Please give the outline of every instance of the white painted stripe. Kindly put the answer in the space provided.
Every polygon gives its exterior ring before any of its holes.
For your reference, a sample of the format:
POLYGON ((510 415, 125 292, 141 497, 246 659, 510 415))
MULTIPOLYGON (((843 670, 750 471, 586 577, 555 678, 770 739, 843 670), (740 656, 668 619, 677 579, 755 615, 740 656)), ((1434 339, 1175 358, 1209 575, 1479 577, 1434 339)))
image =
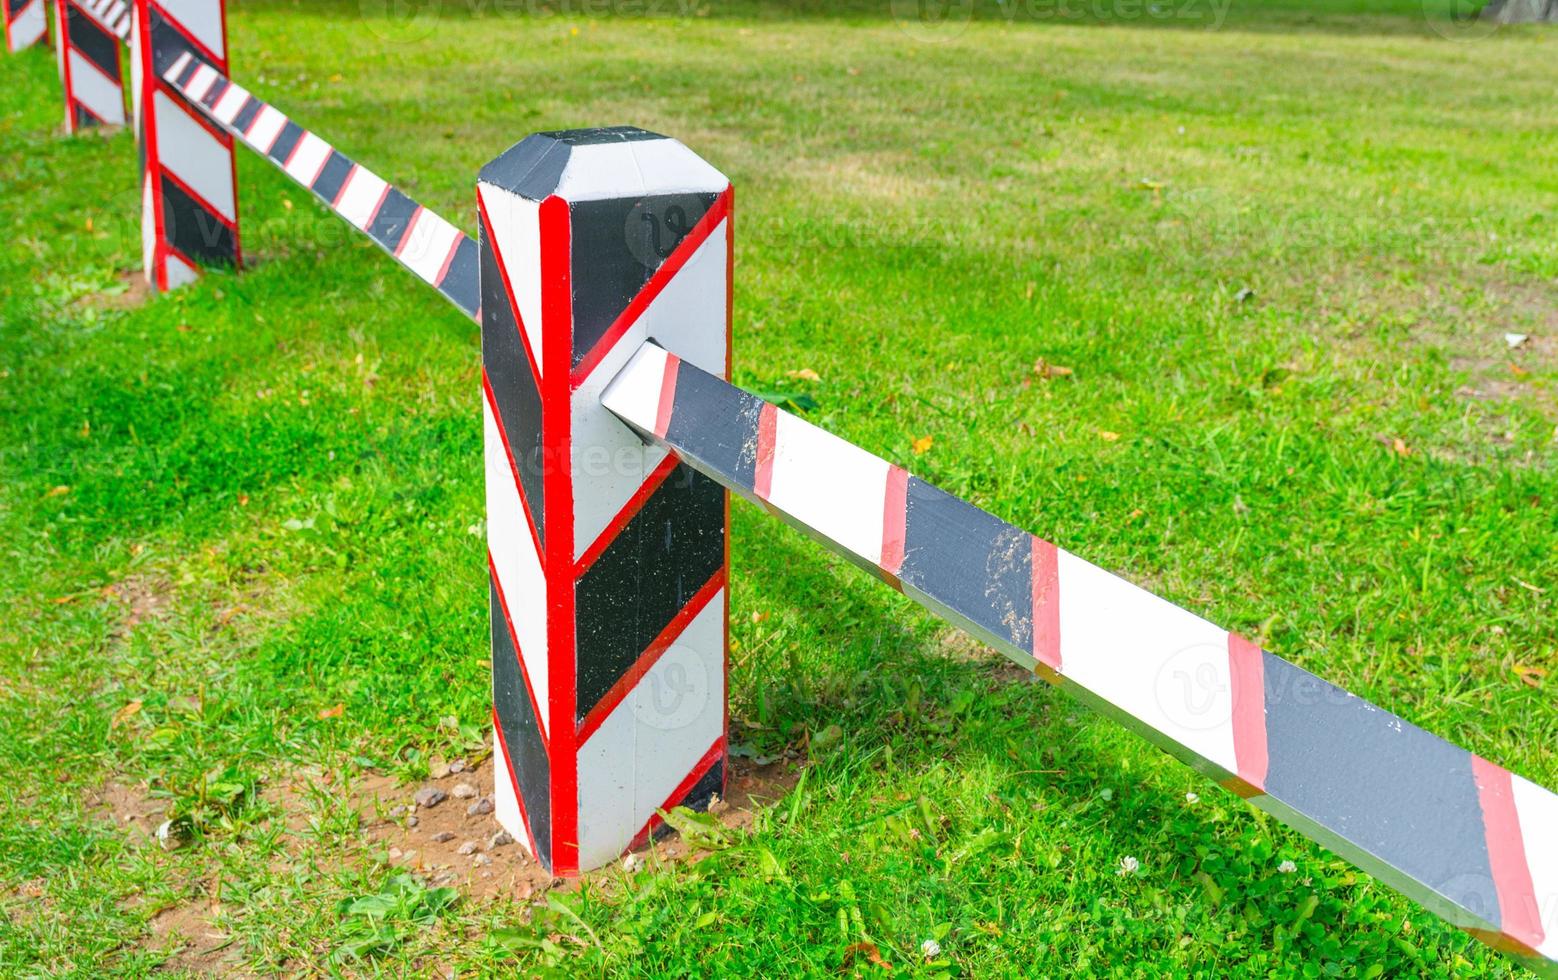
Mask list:
POLYGON ((198 271, 174 255, 170 254, 165 257, 168 290, 171 290, 196 281, 199 277, 198 271))
POLYGON ((155 212, 153 205, 152 176, 149 171, 143 173, 142 188, 142 220, 141 224, 143 253, 142 258, 143 273, 149 285, 154 285, 155 281, 154 258, 156 241, 155 212))
POLYGON ((521 812, 509 767, 513 763, 504 750, 504 744, 494 724, 493 741, 497 754, 494 777, 495 782, 494 789, 495 817, 500 826, 528 853, 535 857, 531 849, 530 837, 521 812))
POLYGON ((387 182, 359 165, 353 171, 339 198, 336 210, 346 220, 360 230, 367 230, 388 187, 387 182))
POLYGON ((1062 674, 1112 706, 1228 772, 1237 773, 1233 734, 1232 692, 1227 631, 1060 549, 1058 559, 1062 674))
POLYGON ((412 271, 426 282, 435 285, 439 273, 454 244, 462 234, 443 218, 424 208, 417 213, 417 217, 403 238, 397 257, 412 271))
POLYGON ((286 116, 266 103, 257 113, 244 136, 245 140, 255 149, 262 154, 268 153, 288 121, 286 116))
POLYGON ((647 429, 652 428, 658 412, 667 355, 666 351, 654 345, 643 345, 600 396, 601 403, 616 414, 639 421, 647 429))
POLYGON ((183 52, 163 75, 164 80, 176 85, 177 79, 193 59, 193 56, 188 52, 183 52))
POLYGON ((632 498, 665 454, 660 446, 646 446, 636 434, 600 404, 601 393, 649 336, 693 365, 718 377, 725 376, 726 346, 726 260, 728 252, 722 224, 696 251, 571 395, 573 427, 571 448, 575 479, 575 558, 583 555, 632 498))
POLYGON ((223 4, 212 0, 158 0, 158 6, 189 33, 192 37, 218 57, 225 59, 225 26, 223 22, 223 4))
POLYGON ((509 612, 524 664, 541 713, 540 720, 544 730, 550 732, 546 616, 547 581, 527 521, 517 487, 491 406, 483 396, 485 431, 484 446, 488 547, 509 612))
POLYGON ((597 867, 614 860, 690 772, 724 729, 724 592, 722 588, 578 751, 579 857, 581 868, 597 867))
POLYGON ((184 94, 193 100, 198 101, 204 98, 221 76, 209 64, 202 64, 196 71, 188 83, 183 89, 184 94))
POLYGON ((238 113, 248 101, 249 95, 248 91, 238 84, 232 83, 212 108, 212 116, 225 125, 230 125, 238 113))
POLYGON ((13 52, 19 52, 35 44, 45 35, 47 28, 43 0, 35 0, 32 4, 22 10, 10 24, 7 32, 9 49, 13 52))
POLYGON ((878 564, 881 555, 883 526, 883 503, 890 465, 886 461, 788 413, 778 411, 771 487, 768 499, 773 505, 872 566, 878 564))
POLYGON ((478 183, 478 194, 491 224, 494 248, 502 258, 515 298, 523 330, 536 361, 537 377, 544 377, 544 367, 541 362, 542 317, 541 313, 539 204, 488 184, 478 183))
POLYGON ((231 151, 191 117, 188 111, 161 92, 154 93, 159 163, 226 219, 235 221, 235 199, 231 151))
POLYGON ((327 159, 332 149, 330 145, 310 132, 305 131, 294 147, 293 151, 284 168, 287 173, 306 187, 311 186, 327 159))
POLYGON ((1538 914, 1546 937, 1537 951, 1549 959, 1558 960, 1558 796, 1515 774, 1512 779, 1514 801, 1520 824, 1527 862, 1531 874, 1538 914))
POLYGON ((124 97, 120 86, 103 74, 98 67, 72 48, 69 53, 70 75, 72 96, 106 124, 123 125, 125 121, 124 97))
POLYGON ((674 139, 657 139, 627 142, 592 144, 572 148, 556 194, 570 201, 680 193, 719 193, 729 186, 729 181, 718 171, 674 139))

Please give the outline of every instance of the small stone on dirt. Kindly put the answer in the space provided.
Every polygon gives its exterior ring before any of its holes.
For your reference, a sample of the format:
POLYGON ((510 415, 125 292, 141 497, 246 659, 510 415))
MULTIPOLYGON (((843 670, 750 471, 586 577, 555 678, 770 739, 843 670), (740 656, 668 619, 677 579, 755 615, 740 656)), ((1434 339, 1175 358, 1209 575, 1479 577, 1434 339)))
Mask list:
POLYGON ((515 843, 514 838, 506 830, 501 830, 491 836, 488 843, 489 848, 498 848, 508 846, 515 843))
POLYGON ((390 810, 388 816, 392 819, 398 819, 404 816, 408 811, 408 807, 404 805, 398 805, 390 810))
POLYGON ((456 835, 450 831, 441 831, 431 836, 431 840, 435 843, 445 843, 454 839, 456 835))
POLYGON ((478 852, 480 848, 476 841, 466 841, 457 848, 457 853, 463 856, 468 856, 478 852))
POLYGON ((455 760, 449 764, 449 773, 456 774, 467 771, 471 768, 465 760, 455 760))
POLYGON ((417 792, 414 797, 415 802, 419 807, 430 808, 435 806, 447 799, 447 794, 442 790, 435 787, 425 787, 417 792))
POLYGON ((398 847, 392 847, 388 850, 387 854, 390 860, 398 860, 404 855, 402 849, 398 847))
POLYGON ((495 808, 494 803, 491 797, 481 797, 471 804, 467 809, 467 814, 471 816, 487 815, 493 813, 495 808))
POLYGON ((480 794, 477 788, 471 784, 462 782, 453 787, 452 794, 455 798, 466 799, 474 798, 480 794))
POLYGON ((484 853, 477 853, 473 859, 473 864, 477 866, 484 866, 492 864, 492 858, 488 855, 484 853))
POLYGON ((405 822, 408 827, 416 827, 419 823, 419 818, 415 814, 407 817, 405 822))

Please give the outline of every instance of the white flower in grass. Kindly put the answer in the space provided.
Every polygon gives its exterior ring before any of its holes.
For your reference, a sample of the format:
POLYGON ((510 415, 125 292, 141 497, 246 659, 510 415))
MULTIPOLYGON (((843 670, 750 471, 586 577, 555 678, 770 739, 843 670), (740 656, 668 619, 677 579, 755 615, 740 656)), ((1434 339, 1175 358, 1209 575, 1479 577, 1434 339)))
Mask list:
POLYGON ((1115 873, 1120 876, 1124 876, 1135 873, 1140 867, 1140 863, 1136 857, 1127 855, 1121 858, 1115 873))
POLYGON ((920 949, 923 955, 926 959, 932 959, 940 955, 941 951, 941 947, 937 941, 933 939, 927 939, 922 942, 920 949))
POLYGON ((1289 859, 1285 859, 1279 864, 1278 869, 1279 873, 1286 874, 1291 874, 1296 872, 1297 868, 1295 862, 1289 859))
POLYGON ((1199 802, 1200 798, 1195 792, 1190 791, 1185 794, 1185 800, 1187 804, 1193 805, 1199 802))

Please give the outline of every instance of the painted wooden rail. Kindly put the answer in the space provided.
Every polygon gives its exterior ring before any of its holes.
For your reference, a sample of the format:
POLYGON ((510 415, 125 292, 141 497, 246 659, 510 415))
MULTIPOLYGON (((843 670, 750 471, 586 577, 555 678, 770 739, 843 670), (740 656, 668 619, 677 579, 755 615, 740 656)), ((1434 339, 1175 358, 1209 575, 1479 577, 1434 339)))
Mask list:
POLYGON ((1193 614, 1006 522, 708 373, 653 343, 645 343, 601 396, 603 404, 647 440, 673 451, 688 465, 765 508, 1018 663, 1132 729, 1247 800, 1400 890, 1444 918, 1551 975, 1558 975, 1558 795, 1462 749, 1193 614))

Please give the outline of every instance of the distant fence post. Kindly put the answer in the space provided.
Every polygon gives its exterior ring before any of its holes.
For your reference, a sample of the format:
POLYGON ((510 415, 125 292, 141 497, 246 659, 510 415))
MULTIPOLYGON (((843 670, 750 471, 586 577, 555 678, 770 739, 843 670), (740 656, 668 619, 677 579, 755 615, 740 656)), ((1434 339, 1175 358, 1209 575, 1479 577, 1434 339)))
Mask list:
POLYGON ((658 808, 707 806, 723 789, 726 761, 728 498, 724 489, 640 438, 599 404, 600 391, 649 336, 712 374, 728 378, 732 191, 726 178, 678 142, 642 130, 622 128, 534 134, 482 169, 478 189, 488 549, 491 589, 497 817, 554 874, 571 875, 608 863, 659 828, 658 808))
POLYGON ((55 28, 58 65, 65 95, 65 132, 71 134, 96 126, 123 126, 126 122, 123 70, 119 40, 76 0, 55 0, 55 28))
POLYGON ((225 0, 134 0, 134 21, 131 33, 134 100, 142 163, 143 262, 148 283, 160 293, 196 279, 199 265, 236 267, 241 261, 233 138, 217 129, 163 80, 163 74, 185 52, 202 63, 192 97, 199 98, 228 77, 225 0))
POLYGON ((45 0, 0 0, 3 5, 4 32, 7 50, 12 53, 20 52, 36 43, 44 37, 47 31, 45 0))

